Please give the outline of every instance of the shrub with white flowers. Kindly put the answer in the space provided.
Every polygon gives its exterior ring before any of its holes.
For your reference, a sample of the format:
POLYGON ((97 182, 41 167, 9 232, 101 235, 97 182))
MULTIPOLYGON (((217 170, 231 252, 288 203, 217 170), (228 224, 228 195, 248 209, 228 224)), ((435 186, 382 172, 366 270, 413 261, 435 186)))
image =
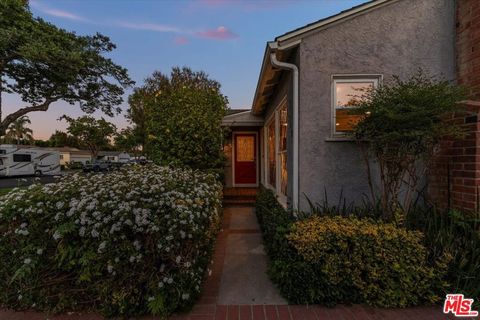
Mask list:
POLYGON ((107 316, 121 315, 125 316, 151 313, 165 316, 175 311, 189 308, 198 296, 203 278, 209 262, 221 214, 221 185, 213 175, 185 169, 176 169, 151 165, 143 167, 130 167, 114 173, 91 175, 75 174, 64 177, 58 183, 32 186, 14 190, 0 199, 0 304, 8 308, 46 310, 54 312, 80 310, 96 310, 107 316))

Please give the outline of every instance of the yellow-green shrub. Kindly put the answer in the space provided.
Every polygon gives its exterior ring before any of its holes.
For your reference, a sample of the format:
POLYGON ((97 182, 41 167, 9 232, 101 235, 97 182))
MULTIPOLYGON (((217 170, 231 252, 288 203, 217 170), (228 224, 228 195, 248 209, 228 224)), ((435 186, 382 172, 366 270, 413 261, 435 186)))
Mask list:
POLYGON ((416 231, 410 231, 387 224, 354 218, 314 216, 308 219, 294 223, 287 237, 289 244, 296 250, 301 262, 308 264, 314 276, 309 283, 311 287, 306 290, 310 303, 320 303, 356 302, 385 307, 402 307, 427 302, 435 302, 438 298, 434 292, 443 284, 438 280, 445 269, 440 266, 434 268, 427 263, 427 249, 422 245, 423 233, 416 231), (317 292, 313 296, 310 292, 317 292))

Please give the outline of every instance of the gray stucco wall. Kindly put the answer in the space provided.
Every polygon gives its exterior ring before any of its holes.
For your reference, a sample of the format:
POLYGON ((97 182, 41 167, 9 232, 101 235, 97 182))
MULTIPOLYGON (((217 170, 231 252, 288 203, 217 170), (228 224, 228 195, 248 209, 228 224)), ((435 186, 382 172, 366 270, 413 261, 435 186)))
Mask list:
POLYGON ((443 75, 446 79, 453 80, 455 76, 455 13, 455 4, 453 0, 401 0, 304 37, 299 49, 300 67, 299 181, 300 209, 308 209, 304 193, 313 201, 322 201, 324 197, 324 189, 328 190, 328 197, 331 204, 336 203, 342 189, 346 201, 360 201, 363 195, 369 192, 364 165, 358 148, 353 142, 327 141, 331 135, 332 89, 332 74, 382 74, 385 82, 390 80, 393 74, 403 78, 407 77, 421 67, 431 75, 443 75))

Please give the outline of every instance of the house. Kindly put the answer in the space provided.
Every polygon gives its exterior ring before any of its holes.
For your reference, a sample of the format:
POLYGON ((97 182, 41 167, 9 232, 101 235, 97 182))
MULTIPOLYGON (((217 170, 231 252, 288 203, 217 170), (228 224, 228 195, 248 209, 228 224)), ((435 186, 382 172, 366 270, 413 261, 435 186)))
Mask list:
MULTIPOLYGON (((351 124, 355 119, 347 112, 351 95, 361 88, 374 87, 397 76, 401 78, 409 77, 420 68, 431 75, 442 76, 448 80, 457 81, 457 74, 457 52, 472 55, 473 48, 479 63, 480 23, 468 24, 474 37, 465 37, 460 44, 463 51, 456 48, 456 11, 463 20, 464 10, 473 20, 475 9, 479 20, 478 0, 374 0, 283 34, 267 42, 256 90, 251 109, 228 114, 223 118, 223 126, 231 128, 231 137, 223 144, 227 162, 225 169, 225 183, 227 188, 256 187, 262 184, 275 192, 283 205, 290 208, 308 210, 308 199, 314 202, 325 201, 325 190, 330 203, 336 203, 340 195, 349 201, 360 201, 369 191, 365 167, 359 148, 346 134, 352 129, 351 124)), ((480 83, 479 71, 475 75, 464 70, 463 83, 469 85, 472 78, 477 80, 477 91, 480 83)))
POLYGON ((130 161, 130 156, 128 153, 119 151, 99 151, 97 157, 98 161, 99 160, 114 162, 126 162, 130 161))
POLYGON ((54 148, 49 148, 47 149, 55 150, 60 152, 60 163, 61 165, 65 165, 71 163, 80 163, 84 164, 88 163, 92 161, 92 157, 90 151, 85 150, 81 150, 77 148, 67 147, 56 147, 54 148))

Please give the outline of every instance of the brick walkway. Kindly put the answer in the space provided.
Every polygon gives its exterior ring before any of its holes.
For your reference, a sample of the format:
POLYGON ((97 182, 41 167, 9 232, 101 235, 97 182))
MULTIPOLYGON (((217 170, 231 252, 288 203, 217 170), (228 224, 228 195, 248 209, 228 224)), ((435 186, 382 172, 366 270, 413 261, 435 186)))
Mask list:
POLYGON ((440 307, 420 307, 404 309, 380 309, 367 307, 359 305, 347 306, 342 305, 331 308, 320 306, 271 305, 217 305, 219 295, 226 252, 227 239, 229 234, 246 234, 258 231, 247 229, 230 229, 232 211, 226 210, 224 217, 222 230, 218 237, 212 268, 212 275, 206 280, 201 298, 189 314, 175 315, 169 319, 174 320, 380 320, 384 319, 401 320, 420 320, 456 319, 452 316, 443 315, 440 307))

